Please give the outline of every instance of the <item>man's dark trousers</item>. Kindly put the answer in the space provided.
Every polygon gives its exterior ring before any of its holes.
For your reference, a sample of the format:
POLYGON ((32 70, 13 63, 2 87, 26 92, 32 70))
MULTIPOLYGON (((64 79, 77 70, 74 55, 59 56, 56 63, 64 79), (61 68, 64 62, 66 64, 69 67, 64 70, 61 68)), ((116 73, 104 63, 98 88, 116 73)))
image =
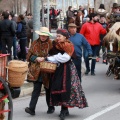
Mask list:
POLYGON ((12 58, 12 53, 11 49, 13 44, 13 37, 9 36, 5 35, 7 36, 1 36, 2 49, 2 53, 5 54, 10 54, 8 58, 9 58, 10 61, 12 58), (6 47, 7 45, 7 49, 6 47))

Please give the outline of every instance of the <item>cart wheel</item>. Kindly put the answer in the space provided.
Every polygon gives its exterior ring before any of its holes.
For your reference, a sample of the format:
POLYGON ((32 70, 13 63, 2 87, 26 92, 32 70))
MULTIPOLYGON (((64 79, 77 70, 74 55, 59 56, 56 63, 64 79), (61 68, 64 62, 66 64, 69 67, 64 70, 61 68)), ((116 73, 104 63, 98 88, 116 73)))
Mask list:
MULTIPOLYGON (((4 96, 3 95, 2 99, 3 97, 8 99, 10 101, 7 103, 5 103, 9 105, 8 106, 7 108, 5 104, 5 109, 4 112, 8 112, 8 116, 7 117, 5 113, 5 117, 8 118, 5 120, 12 120, 13 118, 13 106, 11 93, 7 84, 4 79, 3 80, 0 76, 0 81, 2 84, 3 88, 2 92, 3 90, 4 96), (7 109, 7 110, 6 111, 6 109, 7 109)), ((0 99, 1 100, 1 97, 0 99)), ((2 101, 0 101, 0 102, 1 102, 2 101)))

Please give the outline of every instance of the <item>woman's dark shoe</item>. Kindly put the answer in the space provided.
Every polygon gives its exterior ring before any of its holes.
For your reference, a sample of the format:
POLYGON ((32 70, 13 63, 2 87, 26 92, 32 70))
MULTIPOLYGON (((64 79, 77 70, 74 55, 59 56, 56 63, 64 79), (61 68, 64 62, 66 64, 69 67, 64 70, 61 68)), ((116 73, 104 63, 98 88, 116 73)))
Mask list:
POLYGON ((26 107, 25 110, 25 112, 30 114, 31 115, 35 115, 35 111, 33 111, 28 107, 26 107))
POLYGON ((48 108, 47 114, 51 114, 54 113, 55 109, 52 105, 51 107, 48 108))
POLYGON ((68 116, 69 116, 69 111, 67 110, 61 110, 59 117, 60 117, 60 120, 65 120, 65 117, 68 116))
POLYGON ((91 71, 90 70, 86 70, 85 75, 89 75, 87 74, 91 71))

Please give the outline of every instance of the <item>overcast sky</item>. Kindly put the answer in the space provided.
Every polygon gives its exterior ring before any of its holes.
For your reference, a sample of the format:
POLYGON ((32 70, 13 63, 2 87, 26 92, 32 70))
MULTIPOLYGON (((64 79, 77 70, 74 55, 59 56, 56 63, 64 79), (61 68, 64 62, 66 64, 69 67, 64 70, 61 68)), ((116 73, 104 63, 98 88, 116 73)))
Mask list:
MULTIPOLYGON (((88 4, 88 0, 78 0, 78 4, 80 4, 77 6, 82 5, 87 5, 88 4)), ((57 0, 57 8, 62 9, 62 2, 61 1, 63 0, 57 0)), ((76 2, 76 0, 73 0, 73 3, 72 7, 73 5, 73 7, 77 7, 76 2)), ((90 0, 90 6, 92 6, 93 8, 94 4, 93 1, 95 0, 90 0)), ((67 0, 65 0, 66 3, 65 4, 67 8, 67 4, 68 0, 67 0)), ((69 3, 70 5, 72 4, 71 3, 69 3)), ((70 0, 68 1, 72 1, 72 0, 70 0)))

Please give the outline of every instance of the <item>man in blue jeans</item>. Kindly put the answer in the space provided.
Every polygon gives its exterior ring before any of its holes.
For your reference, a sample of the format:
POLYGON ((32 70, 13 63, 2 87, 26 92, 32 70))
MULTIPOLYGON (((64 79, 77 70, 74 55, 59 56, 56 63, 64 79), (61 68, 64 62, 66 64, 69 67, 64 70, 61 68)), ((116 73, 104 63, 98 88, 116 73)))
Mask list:
POLYGON ((83 52, 85 63, 86 69, 85 76, 86 74, 87 76, 90 71, 91 70, 91 75, 95 75, 95 71, 94 73, 95 69, 96 59, 97 52, 99 48, 99 45, 94 45, 96 46, 91 46, 93 54, 92 58, 91 67, 90 66, 89 59, 88 58, 88 54, 89 54, 87 50, 85 49, 87 48, 83 48, 83 52), (90 69, 90 68, 91 68, 91 69, 90 69))
POLYGON ((76 59, 73 59, 73 61, 76 67, 78 74, 78 75, 81 81, 81 64, 82 50, 82 46, 83 46, 87 49, 88 53, 88 56, 92 56, 92 51, 91 47, 87 41, 84 36, 76 32, 77 31, 77 27, 74 23, 70 23, 68 26, 68 30, 70 34, 70 38, 69 38, 72 43, 74 44, 75 50, 77 57, 76 59))
POLYGON ((106 34, 106 31, 100 23, 98 23, 98 17, 96 13, 91 13, 89 16, 90 20, 91 21, 84 24, 83 25, 81 28, 80 33, 84 35, 88 42, 91 46, 93 54, 92 62, 91 67, 91 69, 89 63, 89 59, 86 58, 87 54, 88 54, 86 50, 86 48, 84 48, 84 54, 85 60, 86 70, 85 74, 88 75, 88 74, 91 70, 91 75, 95 75, 95 71, 96 59, 97 50, 98 50, 100 43, 100 35, 102 34, 106 34))

